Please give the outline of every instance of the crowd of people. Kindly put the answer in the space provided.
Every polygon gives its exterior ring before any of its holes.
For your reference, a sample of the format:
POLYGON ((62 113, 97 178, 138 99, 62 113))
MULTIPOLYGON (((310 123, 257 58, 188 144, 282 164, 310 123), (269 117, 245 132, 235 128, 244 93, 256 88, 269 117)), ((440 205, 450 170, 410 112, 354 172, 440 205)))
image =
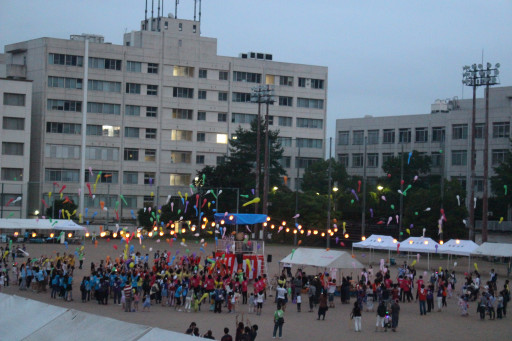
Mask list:
MULTIPOLYGON (((2 260, 0 264, 0 289, 11 284, 18 285, 20 290, 32 290, 36 292, 50 292, 51 298, 72 301, 74 283, 79 285, 81 303, 96 301, 100 306, 111 303, 121 306, 125 312, 149 312, 154 305, 161 305, 179 312, 191 312, 208 311, 212 313, 236 313, 236 331, 235 340, 248 341, 255 340, 258 333, 258 325, 251 323, 247 317, 244 324, 244 313, 261 315, 264 303, 270 301, 269 296, 274 296, 275 307, 273 337, 282 337, 286 310, 289 303, 295 304, 298 313, 302 312, 302 299, 308 298, 308 312, 316 312, 317 320, 325 320, 329 309, 335 307, 335 295, 339 295, 342 304, 348 304, 355 297, 350 315, 354 322, 354 331, 360 332, 364 312, 376 312, 376 331, 397 331, 400 313, 400 304, 418 302, 420 316, 443 311, 452 297, 458 298, 461 315, 468 316, 470 302, 476 302, 476 309, 482 319, 486 317, 500 319, 506 317, 510 291, 508 279, 500 290, 497 286, 497 276, 493 268, 486 283, 482 283, 480 272, 466 273, 461 286, 457 282, 456 272, 440 268, 418 275, 414 267, 405 263, 397 268, 397 273, 393 277, 388 266, 381 266, 376 272, 371 266, 358 274, 357 279, 342 274, 339 287, 335 277, 326 272, 310 276, 299 268, 293 276, 289 267, 285 267, 280 276, 269 282, 266 276, 260 276, 249 282, 248 275, 242 269, 230 270, 222 258, 199 256, 195 254, 173 254, 165 250, 143 255, 127 245, 123 253, 113 260, 108 256, 97 264, 90 262, 90 273, 77 281, 74 276, 76 260, 79 260, 79 270, 83 268, 84 247, 77 247, 75 251, 24 259, 18 262, 14 249, 11 245, 1 250, 2 260)), ((211 329, 201 335, 195 322, 185 333, 213 339, 211 329)), ((233 340, 227 327, 222 340, 233 340)))

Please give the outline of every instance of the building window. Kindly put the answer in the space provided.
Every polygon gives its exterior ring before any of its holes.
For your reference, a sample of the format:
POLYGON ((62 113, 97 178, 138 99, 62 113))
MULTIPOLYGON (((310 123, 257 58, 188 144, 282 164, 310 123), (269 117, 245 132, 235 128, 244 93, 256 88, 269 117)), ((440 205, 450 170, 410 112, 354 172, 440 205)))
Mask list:
POLYGON ((320 158, 310 158, 296 157, 295 160, 295 168, 302 168, 306 169, 314 163, 323 160, 320 158))
POLYGON ((394 158, 394 154, 392 153, 383 153, 382 156, 382 163, 383 165, 387 163, 390 160, 394 158))
POLYGON ((279 106, 285 106, 292 107, 293 105, 293 97, 283 96, 279 96, 279 106))
POLYGON ((281 136, 277 138, 277 142, 282 146, 280 147, 292 147, 292 138, 290 137, 281 137, 281 136))
POLYGON ((468 135, 468 125, 466 124, 458 124, 452 126, 452 139, 456 140, 459 139, 467 139, 468 135))
POLYGON ((233 71, 233 81, 240 82, 257 83, 261 83, 261 74, 257 73, 243 72, 237 71, 233 71))
POLYGON ((265 76, 265 84, 268 85, 274 85, 275 83, 275 76, 270 74, 265 76))
POLYGON ((155 63, 148 63, 147 69, 147 73, 152 74, 158 74, 158 72, 159 64, 155 63))
POLYGON ((147 85, 147 95, 156 96, 158 95, 158 85, 147 85))
POLYGON ((179 29, 178 27, 179 31, 181 31, 183 30, 183 24, 181 23, 179 23, 179 29))
POLYGON ((88 83, 88 90, 95 91, 107 92, 120 93, 121 91, 121 84, 120 82, 116 82, 97 80, 89 80, 88 83))
POLYGON ((353 131, 353 145, 362 145, 364 141, 364 132, 363 130, 359 130, 357 131, 353 131))
POLYGON ((86 132, 87 135, 92 136, 117 137, 121 136, 120 135, 120 127, 118 126, 104 125, 87 125, 86 132))
POLYGON ((207 98, 207 91, 205 90, 198 90, 198 99, 201 100, 206 100, 207 98))
POLYGON ((257 119, 257 115, 251 114, 236 113, 232 113, 232 118, 231 122, 233 123, 246 124, 250 124, 253 120, 257 119))
POLYGON ((24 126, 25 120, 24 118, 8 117, 4 116, 3 119, 3 124, 2 126, 4 130, 24 130, 24 126))
POLYGON ((432 167, 438 168, 436 167, 441 167, 442 163, 442 155, 444 155, 439 152, 433 152, 431 153, 431 157, 432 167))
POLYGON ((174 87, 173 90, 173 97, 178 98, 190 98, 190 99, 194 98, 194 89, 192 88, 174 87))
POLYGON ((432 142, 444 142, 445 140, 445 127, 433 127, 432 130, 432 142))
POLYGON ((198 111, 197 114, 197 120, 200 121, 205 121, 206 119, 206 112, 202 111, 198 111))
POLYGON ((196 33, 197 31, 197 25, 194 24, 193 27, 193 33, 196 33))
POLYGON ((282 156, 279 161, 280 165, 284 168, 290 168, 291 166, 291 157, 287 156, 282 156))
POLYGON ((146 194, 143 198, 143 207, 152 207, 154 204, 154 197, 152 196, 146 196, 146 194))
POLYGON ((179 109, 173 108, 172 111, 172 117, 173 119, 177 119, 192 120, 193 118, 193 110, 187 109, 179 109))
POLYGON ((126 83, 126 93, 129 94, 140 94, 141 92, 141 86, 140 84, 132 83, 126 83))
POLYGON ((146 162, 155 162, 156 160, 156 149, 145 149, 145 153, 144 160, 146 162))
POLYGON ((227 81, 228 80, 229 72, 227 71, 219 71, 219 80, 227 81))
POLYGON ((88 102, 87 105, 87 112, 89 113, 104 114, 109 114, 120 115, 121 108, 120 104, 100 103, 92 102, 88 102))
POLYGON ((323 146, 323 140, 321 139, 298 138, 297 138, 296 141, 296 147, 299 148, 310 148, 321 149, 323 146))
POLYGON ((24 143, 6 142, 2 142, 2 155, 16 155, 20 156, 24 155, 24 143))
POLYGON ((367 143, 370 145, 380 144, 379 143, 379 130, 368 130, 368 139, 367 143))
POLYGON ((475 124, 475 138, 478 139, 483 139, 484 137, 484 132, 485 124, 481 123, 477 123, 479 124, 475 124))
POLYGON ((368 153, 367 156, 367 166, 370 168, 377 168, 379 165, 379 154, 377 153, 368 153))
POLYGON ((221 144, 227 144, 228 142, 228 135, 226 134, 222 134, 218 133, 217 135, 216 133, 216 143, 221 144))
POLYGON ((278 119, 278 126, 292 127, 292 118, 290 117, 279 116, 278 119))
MULTIPOLYGON (((129 72, 141 72, 141 69, 142 63, 140 62, 131 61, 127 61, 126 70, 129 72)), ((149 71, 149 66, 148 68, 148 73, 149 71)))
POLYGON ((400 129, 399 130, 399 143, 410 143, 411 141, 411 129, 409 128, 402 128, 400 129))
POLYGON ((179 66, 174 66, 173 72, 173 76, 178 77, 186 77, 190 78, 194 77, 194 69, 193 67, 179 66))
POLYGON ((121 60, 109 59, 101 58, 89 57, 89 67, 92 68, 102 69, 113 70, 121 70, 121 60))
POLYGON ((79 176, 80 172, 79 170, 71 169, 45 169, 45 181, 48 182, 79 182, 79 176))
POLYGON ((383 132, 383 144, 394 144, 395 142, 395 130, 393 129, 384 129, 383 132))
POLYGON ((466 177, 462 176, 460 177, 453 177, 451 178, 457 180, 463 189, 466 189, 467 185, 467 181, 466 177))
POLYGON ((181 163, 190 164, 191 162, 191 152, 175 151, 171 151, 171 162, 174 163, 181 163))
POLYGON ((415 142, 420 143, 424 143, 428 142, 428 128, 416 128, 415 131, 415 142))
POLYGON ((349 131, 338 131, 338 145, 348 145, 349 143, 349 131))
POLYGON ((324 80, 318 79, 311 79, 311 88, 314 89, 324 89, 324 80))
POLYGON ((323 109, 324 105, 324 100, 320 99, 299 98, 298 98, 297 99, 297 107, 307 108, 318 109, 323 109))
POLYGON ((205 155, 196 155, 196 164, 200 164, 201 165, 205 163, 205 155))
POLYGON ((47 102, 47 110, 65 111, 76 112, 81 112, 82 110, 82 101, 60 100, 52 99, 48 99, 47 102))
POLYGON ((352 167, 355 168, 362 168, 363 166, 363 162, 364 162, 363 158, 363 154, 361 153, 355 153, 353 154, 352 155, 352 167))
POLYGON ((146 117, 151 117, 155 118, 157 117, 158 109, 157 107, 146 107, 146 117))
POLYGON ((218 113, 218 122, 227 122, 227 113, 218 113))
POLYGON ((156 173, 152 172, 144 172, 144 184, 149 184, 154 185, 154 181, 156 173))
POLYGON ((171 140, 174 141, 192 141, 192 131, 184 130, 174 130, 174 128, 171 132, 171 140))
POLYGON ((207 77, 207 69, 199 69, 199 78, 206 79, 207 77))
POLYGON ((498 166, 504 162, 508 151, 506 150, 501 149, 497 150, 493 149, 492 152, 492 166, 498 166))
POLYGON ((508 122, 494 122, 493 125, 493 138, 509 138, 510 136, 510 123, 508 122))
POLYGON ((466 166, 467 162, 467 151, 465 150, 453 150, 452 153, 452 166, 466 166))
POLYGON ((157 129, 155 128, 146 128, 145 131, 145 138, 148 139, 156 139, 157 137, 157 129))
POLYGON ((249 93, 233 92, 232 95, 232 102, 237 102, 246 103, 251 102, 251 94, 249 93))
MULTIPOLYGON (((90 160, 113 161, 119 161, 119 148, 103 147, 86 147, 86 159, 90 160)), ((74 152, 77 159, 79 154, 79 150, 80 150, 78 146, 68 146, 68 154, 74 152), (75 150, 69 151, 70 147, 75 150)))
POLYGON ((170 186, 188 186, 190 183, 190 174, 170 174, 170 186))
POLYGON ((72 134, 81 134, 81 124, 65 123, 51 122, 47 122, 46 131, 48 133, 72 134))
POLYGON ((139 159, 139 150, 137 149, 125 148, 124 151, 124 160, 127 161, 138 161, 139 159))
POLYGON ((272 126, 274 123, 274 116, 270 115, 268 117, 268 124, 272 126))
POLYGON ((219 92, 218 95, 218 101, 228 101, 228 93, 226 92, 219 92))
POLYGON ((476 192, 483 192, 484 182, 483 178, 475 178, 474 181, 474 188, 476 192))
MULTIPOLYGON (((123 175, 123 184, 131 184, 135 185, 138 184, 138 173, 136 172, 124 172, 123 175)), ((126 200, 126 197, 125 198, 126 200)))
MULTIPOLYGON (((50 144, 46 144, 45 149, 45 157, 51 158, 68 159, 80 159, 80 146, 66 145, 50 144)), ((118 161, 118 150, 119 149, 115 148, 116 152, 117 159, 118 161)))
POLYGON ((350 167, 349 166, 349 154, 338 154, 338 159, 339 163, 343 165, 346 168, 350 167))
POLYGON ((130 116, 140 116, 140 106, 130 105, 126 105, 125 108, 125 115, 130 116))
POLYGON ((139 138, 139 128, 133 127, 125 127, 125 137, 128 138, 139 138))
POLYGON ((205 140, 206 134, 203 132, 197 132, 196 138, 197 142, 205 142, 205 140))
POLYGON ((284 86, 293 86, 293 81, 294 77, 290 76, 279 76, 279 85, 284 86))
POLYGON ((78 78, 56 77, 52 76, 48 76, 48 87, 60 88, 75 89, 82 89, 82 85, 83 83, 82 79, 78 78))
POLYGON ((81 56, 72 55, 60 54, 51 53, 50 52, 48 62, 49 60, 49 64, 56 65, 76 66, 81 67, 83 66, 83 57, 81 56))

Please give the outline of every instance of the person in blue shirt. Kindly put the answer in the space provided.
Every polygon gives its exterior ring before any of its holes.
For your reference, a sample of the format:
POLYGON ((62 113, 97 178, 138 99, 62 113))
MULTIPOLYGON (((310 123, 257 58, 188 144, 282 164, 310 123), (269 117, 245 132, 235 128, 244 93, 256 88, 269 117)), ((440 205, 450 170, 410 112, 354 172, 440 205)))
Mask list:
POLYGON ((87 298, 87 294, 85 282, 87 281, 87 277, 85 276, 84 276, 82 281, 80 285, 80 287, 82 303, 85 303, 87 298))
POLYGON ((27 289, 26 285, 26 281, 27 271, 25 265, 26 264, 22 264, 20 272, 20 279, 19 286, 19 290, 25 290, 27 289))
POLYGON ((52 285, 51 298, 53 298, 55 299, 58 292, 60 292, 60 278, 58 273, 55 273, 52 279, 51 284, 52 285))
POLYGON ((73 278, 71 274, 69 274, 67 279, 65 296, 65 300, 68 301, 73 301, 72 294, 72 282, 73 278))

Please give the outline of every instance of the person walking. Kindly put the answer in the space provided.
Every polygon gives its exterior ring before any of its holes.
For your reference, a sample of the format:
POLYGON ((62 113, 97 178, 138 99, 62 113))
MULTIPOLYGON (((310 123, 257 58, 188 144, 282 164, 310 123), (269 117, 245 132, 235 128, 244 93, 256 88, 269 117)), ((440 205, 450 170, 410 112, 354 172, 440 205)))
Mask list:
POLYGON ((393 304, 391 306, 392 327, 392 331, 395 332, 398 325, 399 319, 400 306, 398 300, 395 300, 393 304))
POLYGON ((377 309, 376 327, 375 331, 377 332, 379 330, 379 326, 380 327, 382 331, 384 328, 384 321, 386 314, 386 306, 384 303, 384 301, 380 301, 379 305, 377 309))
POLYGON ((281 340, 282 336, 282 329, 284 322, 284 312, 281 307, 279 304, 274 314, 274 321, 273 338, 276 338, 276 334, 279 329, 279 337, 281 340))
POLYGON ((316 287, 310 283, 307 287, 308 289, 309 307, 310 307, 309 312, 313 312, 313 309, 316 302, 315 300, 316 296, 316 287))
POLYGON ((354 306, 352 310, 351 317, 354 319, 355 329, 356 332, 361 332, 361 310, 359 305, 358 302, 354 302, 354 306))
POLYGON ((132 293, 132 289, 131 282, 129 281, 127 281, 125 286, 123 290, 124 295, 125 299, 125 312, 131 312, 132 293))
POLYGON ((426 315, 426 307, 427 295, 427 291, 425 288, 424 284, 421 284, 421 287, 418 292, 419 303, 420 311, 420 315, 426 315))
POLYGON ((321 293, 319 300, 319 305, 318 316, 317 320, 320 320, 321 315, 322 316, 322 320, 325 320, 325 316, 328 309, 327 300, 327 298, 325 294, 323 293, 321 293))

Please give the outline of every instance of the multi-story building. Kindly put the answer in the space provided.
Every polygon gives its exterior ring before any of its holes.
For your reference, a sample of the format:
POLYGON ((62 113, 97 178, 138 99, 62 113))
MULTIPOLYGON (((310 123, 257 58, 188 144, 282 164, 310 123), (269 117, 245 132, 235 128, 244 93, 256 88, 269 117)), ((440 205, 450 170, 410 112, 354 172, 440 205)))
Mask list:
MULTIPOLYGON (((187 189, 198 169, 222 162, 228 151, 227 142, 239 126, 248 129, 251 121, 256 117, 258 105, 251 102, 251 90, 258 85, 273 85, 276 100, 270 107, 270 129, 279 129, 285 153, 282 162, 289 175, 288 186, 295 188, 296 167, 304 168, 310 161, 324 158, 327 93, 327 67, 273 61, 272 55, 261 53, 240 54, 237 58, 217 55, 217 39, 200 36, 200 22, 160 16, 150 23, 142 22, 140 31, 125 33, 123 46, 105 43, 102 36, 88 35, 72 36, 68 39, 41 38, 5 46, 8 66, 22 68, 26 78, 33 81, 32 119, 33 123, 30 165, 31 169, 31 210, 40 209, 41 199, 48 199, 48 192, 61 190, 53 184, 67 184, 63 194, 77 202, 81 176, 93 187, 98 171, 102 171, 96 193, 111 208, 122 193, 126 202, 123 216, 130 216, 129 209, 143 206, 144 202, 164 203, 167 196, 187 189), (86 134, 86 171, 81 175, 81 134, 86 134), (86 128, 82 125, 83 111, 87 112, 86 128)), ((85 207, 97 207, 100 201, 86 196, 85 207)))
MULTIPOLYGON (((367 141, 366 168, 369 181, 385 175, 381 166, 390 157, 398 156, 402 151, 407 154, 413 150, 429 155, 432 159, 432 172, 442 174, 448 179, 457 179, 469 190, 471 135, 472 109, 472 99, 459 100, 455 99, 443 101, 438 100, 432 105, 430 114, 378 117, 367 116, 353 119, 338 119, 336 123, 336 156, 346 167, 348 173, 352 175, 362 175, 364 162, 364 142, 367 141)), ((510 147, 510 126, 512 118, 512 87, 490 88, 489 106, 489 175, 493 175, 492 167, 504 160, 506 152, 510 147)), ((476 101, 476 166, 475 193, 480 195, 483 190, 483 164, 485 99, 479 97, 476 101)))
MULTIPOLYGON (((30 158, 31 105, 32 101, 32 82, 24 80, 5 79, 5 69, 1 69, 0 74, 0 117, 1 121, 0 138, 2 150, 0 157, 1 178, 0 187, 0 218, 27 218, 28 189, 30 158)), ((5 55, 0 55, 1 59, 5 55)))

